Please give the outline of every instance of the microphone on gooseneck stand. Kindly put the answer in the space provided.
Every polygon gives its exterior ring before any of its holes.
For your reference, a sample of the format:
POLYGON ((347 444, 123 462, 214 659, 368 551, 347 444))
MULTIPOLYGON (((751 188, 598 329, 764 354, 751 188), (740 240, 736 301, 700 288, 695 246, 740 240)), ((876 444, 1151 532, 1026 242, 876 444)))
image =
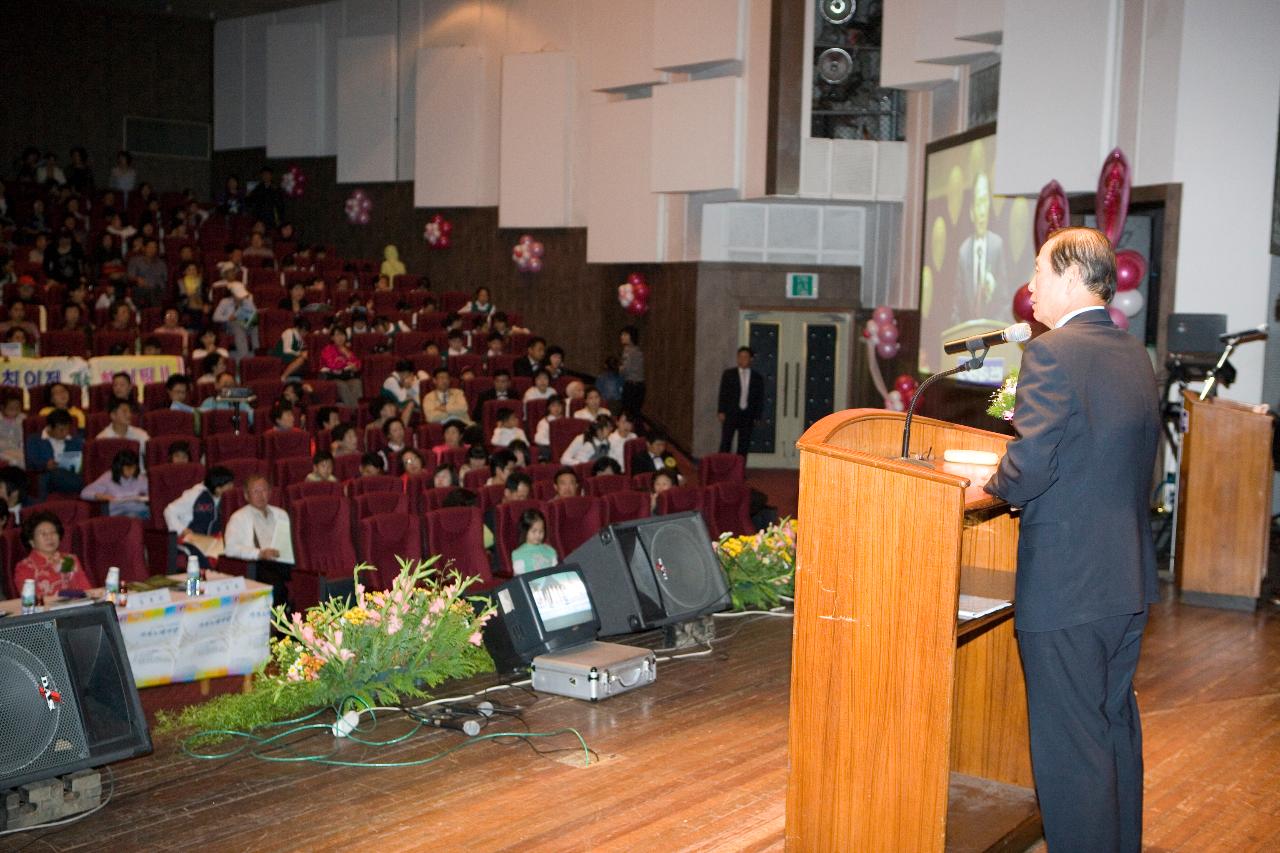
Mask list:
POLYGON ((1003 329, 943 343, 946 354, 967 351, 971 356, 968 360, 954 368, 931 375, 918 387, 909 404, 904 421, 901 459, 932 468, 932 463, 923 459, 913 459, 910 455, 910 429, 916 405, 927 387, 939 379, 962 372, 981 368, 989 347, 1008 342, 1025 342, 1031 338, 1031 326, 1027 323, 1018 323, 1003 329))

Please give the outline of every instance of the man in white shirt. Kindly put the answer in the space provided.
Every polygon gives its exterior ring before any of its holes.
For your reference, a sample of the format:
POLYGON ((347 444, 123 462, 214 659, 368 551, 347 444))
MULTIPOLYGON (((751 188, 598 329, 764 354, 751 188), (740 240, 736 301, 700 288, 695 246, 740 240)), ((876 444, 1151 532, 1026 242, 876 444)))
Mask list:
POLYGON ((407 359, 403 359, 398 361, 392 374, 387 377, 382 386, 382 393, 388 397, 395 400, 400 411, 401 416, 407 423, 412 414, 419 406, 419 389, 417 372, 412 361, 407 359))
POLYGON ((113 401, 109 409, 109 424, 95 437, 99 439, 110 438, 126 439, 137 442, 139 446, 139 460, 145 458, 146 445, 150 437, 146 431, 132 425, 132 421, 134 410, 131 401, 118 399, 113 401))
POLYGON ((269 505, 270 487, 266 477, 259 475, 249 475, 244 486, 247 505, 239 509, 230 516, 225 527, 225 555, 230 558, 256 563, 256 580, 273 586, 273 605, 287 604, 287 586, 294 560, 291 536, 290 520, 285 510, 269 505))

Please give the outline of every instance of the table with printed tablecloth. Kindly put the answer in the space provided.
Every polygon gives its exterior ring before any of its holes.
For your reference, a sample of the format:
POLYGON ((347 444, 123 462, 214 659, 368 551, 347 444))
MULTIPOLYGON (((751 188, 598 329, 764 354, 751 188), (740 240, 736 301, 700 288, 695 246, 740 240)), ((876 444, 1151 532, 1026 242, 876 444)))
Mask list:
MULTIPOLYGON (((120 628, 137 687, 196 681, 251 673, 269 657, 271 586, 242 578, 210 572, 206 595, 191 597, 180 589, 165 589, 130 594, 127 607, 117 609, 120 628)), ((21 611, 19 600, 0 601, 0 610, 14 615, 21 611)), ((91 590, 87 600, 102 599, 103 589, 91 590)), ((71 604, 53 604, 54 608, 75 606, 71 604)))

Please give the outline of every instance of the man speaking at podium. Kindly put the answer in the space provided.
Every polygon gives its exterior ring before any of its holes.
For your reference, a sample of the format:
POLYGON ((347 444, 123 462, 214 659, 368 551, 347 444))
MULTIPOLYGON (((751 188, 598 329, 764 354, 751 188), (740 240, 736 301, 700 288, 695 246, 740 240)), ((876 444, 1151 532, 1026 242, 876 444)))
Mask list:
POLYGON ((1104 235, 1086 227, 1056 231, 1040 249, 1030 287, 1035 318, 1050 329, 1026 346, 1019 377, 1013 423, 1016 434, 985 490, 1023 509, 1018 552, 1015 625, 1026 679, 1033 771, 1049 850, 1055 853, 1141 850, 1143 767, 1139 713, 1132 687, 1148 605, 1158 599, 1154 551, 1148 524, 1149 496, 1159 429, 1156 383, 1147 353, 1139 341, 1113 324, 1105 307, 1115 292, 1115 254, 1104 235))

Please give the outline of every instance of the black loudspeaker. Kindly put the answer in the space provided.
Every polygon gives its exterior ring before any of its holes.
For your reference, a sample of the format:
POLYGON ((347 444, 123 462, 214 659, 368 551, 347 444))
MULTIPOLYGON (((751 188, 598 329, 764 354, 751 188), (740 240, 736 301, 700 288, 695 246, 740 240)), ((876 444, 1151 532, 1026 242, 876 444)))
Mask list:
POLYGON ((666 626, 727 608, 731 603, 728 582, 713 550, 703 518, 697 511, 656 517, 609 525, 568 556, 564 562, 577 564, 583 572, 600 621, 601 636, 619 635, 666 626))
POLYGON ((114 605, 98 603, 90 605, 67 607, 50 612, 0 619, 0 791, 32 782, 149 753, 152 747, 146 720, 124 648, 114 605))

